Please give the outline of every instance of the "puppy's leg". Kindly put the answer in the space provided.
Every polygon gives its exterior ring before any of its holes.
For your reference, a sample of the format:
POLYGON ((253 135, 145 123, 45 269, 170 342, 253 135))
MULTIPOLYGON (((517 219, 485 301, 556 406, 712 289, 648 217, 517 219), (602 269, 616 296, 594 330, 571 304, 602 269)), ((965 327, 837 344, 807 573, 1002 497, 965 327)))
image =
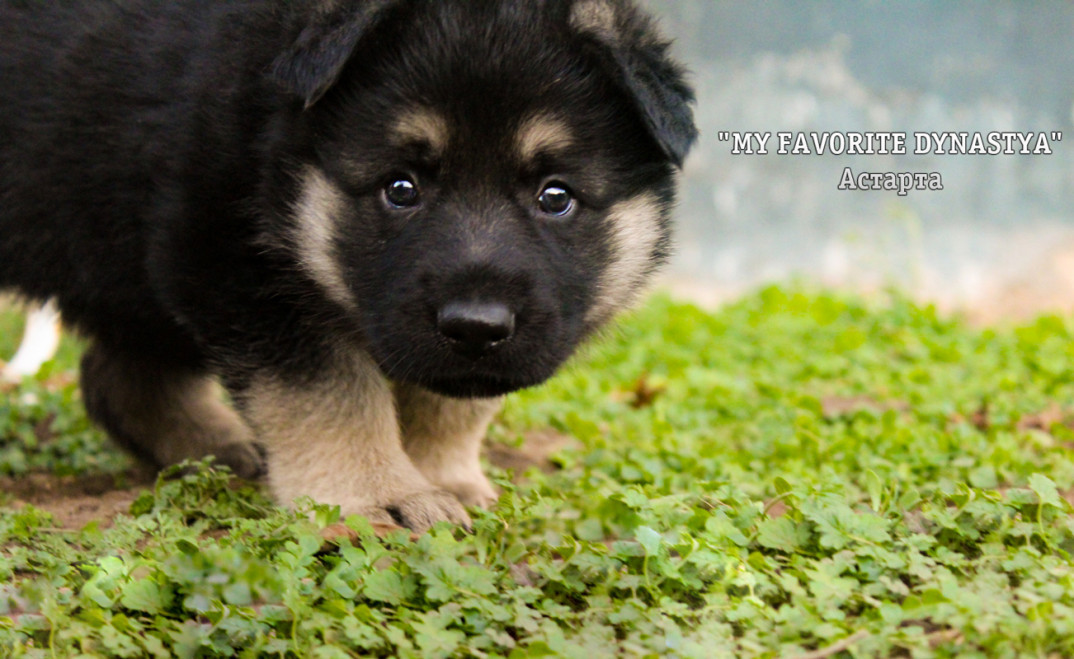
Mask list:
POLYGON ((399 523, 419 532, 444 519, 469 526, 470 518, 454 495, 435 486, 417 469, 403 449, 390 385, 370 357, 363 352, 354 352, 344 358, 339 356, 330 368, 322 369, 314 378, 301 381, 263 374, 255 377, 241 392, 237 392, 244 414, 267 449, 270 484, 278 500, 285 504, 304 494, 324 503, 339 504, 344 514, 361 513, 374 521, 399 523))
POLYGON ((0 370, 0 379, 12 382, 19 382, 23 377, 35 375, 43 364, 54 357, 60 342, 60 316, 54 300, 50 300, 43 305, 28 314, 23 338, 19 347, 9 363, 0 370))
POLYGON ((85 405, 90 418, 104 427, 113 439, 140 458, 160 467, 211 455, 242 477, 254 479, 263 473, 263 457, 252 441, 252 433, 236 413, 222 402, 212 380, 201 372, 124 355, 96 343, 82 356, 81 383, 85 405))
POLYGON ((436 394, 412 385, 400 384, 395 389, 403 435, 404 447, 413 462, 432 483, 453 493, 466 505, 488 506, 498 497, 497 493, 484 474, 479 461, 481 446, 489 423, 502 405, 502 398, 482 399, 453 399, 436 394))

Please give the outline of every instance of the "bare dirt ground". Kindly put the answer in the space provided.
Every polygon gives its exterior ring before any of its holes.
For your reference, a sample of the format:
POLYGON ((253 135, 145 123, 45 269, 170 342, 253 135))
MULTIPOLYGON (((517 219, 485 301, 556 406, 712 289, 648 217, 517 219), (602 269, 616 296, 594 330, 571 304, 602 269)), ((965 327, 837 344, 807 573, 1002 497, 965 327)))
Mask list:
MULTIPOLYGON (((33 473, 14 478, 0 476, 0 491, 14 499, 8 506, 15 508, 31 505, 49 513, 55 518, 56 528, 67 530, 79 530, 95 520, 103 528, 109 527, 117 516, 127 514, 131 505, 143 491, 153 487, 156 477, 154 471, 145 467, 136 467, 118 477, 109 475, 67 476, 62 477, 44 473, 33 473)), ((548 457, 573 442, 572 438, 546 430, 526 433, 523 444, 517 447, 504 444, 490 444, 486 450, 486 459, 498 468, 513 470, 517 479, 532 466, 547 472, 556 468, 548 457)))
POLYGON ((116 515, 127 513, 132 503, 143 490, 153 486, 155 477, 148 469, 135 469, 118 479, 112 475, 67 476, 63 477, 42 473, 31 473, 16 478, 8 477, 0 478, 0 490, 13 497, 12 507, 18 508, 28 504, 53 514, 58 528, 79 530, 92 521, 98 521, 103 528, 109 526, 116 515))

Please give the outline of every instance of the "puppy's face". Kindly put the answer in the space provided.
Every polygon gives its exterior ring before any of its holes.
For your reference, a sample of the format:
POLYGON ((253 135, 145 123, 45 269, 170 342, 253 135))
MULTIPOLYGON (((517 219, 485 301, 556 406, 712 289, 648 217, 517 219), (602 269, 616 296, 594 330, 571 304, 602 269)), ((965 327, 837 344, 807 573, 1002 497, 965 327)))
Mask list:
POLYGON ((536 384, 549 377, 589 332, 630 301, 666 255, 669 212, 673 194, 673 165, 631 95, 610 75, 598 49, 586 40, 567 2, 559 13, 512 3, 466 1, 410 4, 381 21, 373 37, 359 44, 334 86, 304 116, 315 144, 315 156, 299 170, 299 192, 294 206, 299 262, 328 295, 355 319, 368 349, 388 376, 453 396, 492 396, 536 384))

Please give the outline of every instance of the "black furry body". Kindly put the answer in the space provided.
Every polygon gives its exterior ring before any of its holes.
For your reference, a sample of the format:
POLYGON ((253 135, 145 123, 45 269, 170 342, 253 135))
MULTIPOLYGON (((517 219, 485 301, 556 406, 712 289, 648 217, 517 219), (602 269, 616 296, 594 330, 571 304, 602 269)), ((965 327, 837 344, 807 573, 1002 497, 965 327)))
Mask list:
POLYGON ((264 259, 246 247, 255 232, 248 205, 262 182, 269 117, 283 109, 280 94, 264 95, 265 83, 247 67, 264 68, 283 44, 283 35, 256 35, 254 15, 241 26, 239 3, 5 2, 0 8, 3 37, 0 47, 0 136, 0 199, 0 285, 16 286, 31 297, 57 296, 66 320, 100 341, 157 358, 202 361, 208 357, 183 309, 184 288, 201 286, 211 316, 214 296, 235 300, 237 278, 250 278, 264 259), (193 258, 187 274, 172 272, 173 262, 193 258), (226 40, 218 25, 238 23, 233 40, 226 40))
POLYGON ((57 296, 66 321, 98 340, 124 352, 197 366, 214 357, 239 364, 271 337, 286 344, 270 350, 275 361, 299 356, 300 331, 279 326, 297 322, 301 314, 283 307, 278 296, 304 297, 289 278, 285 266, 257 247, 257 234, 287 199, 291 185, 274 158, 293 158, 289 142, 302 140, 293 101, 264 74, 288 44, 287 17, 267 2, 91 2, 6 2, 0 6, 0 79, 0 286, 13 286, 32 297, 57 296), (243 316, 242 330, 221 329, 243 316))
MULTIPOLYGON (((621 0, 590 2, 593 11, 574 11, 575 1, 208 0, 0 0, 0 285, 33 298, 56 298, 66 321, 90 337, 105 367, 88 358, 88 370, 128 381, 135 370, 150 373, 138 387, 153 387, 153 374, 217 374, 242 406, 250 382, 261 376, 297 383, 324 378, 343 348, 368 352, 389 380, 412 382, 449 396, 492 396, 543 381, 611 311, 597 313, 599 276, 615 259, 613 204, 646 192, 659 208, 653 243, 642 269, 653 270, 666 255, 674 170, 694 138, 687 88, 645 18, 621 0), (464 351, 437 331, 437 311, 453 300, 497 300, 511 308, 512 336, 489 350, 464 351), (313 269, 296 247, 320 216, 300 214, 310 171, 330 182, 334 201, 330 238, 313 254, 326 262, 313 269), (522 121, 541 112, 561 118, 570 127, 571 147, 522 162, 511 155, 522 121), (403 112, 414 107, 434 112, 451 134, 446 150, 387 141, 403 112), (568 221, 542 216, 533 201, 552 175, 568 182, 577 205, 568 221), (422 204, 402 211, 384 204, 384 185, 404 174, 419 181, 422 204), (326 268, 339 291, 326 293, 326 268)), ((91 413, 123 441, 118 405, 105 390, 86 397, 91 413)), ((145 441, 127 438, 135 451, 145 441)))

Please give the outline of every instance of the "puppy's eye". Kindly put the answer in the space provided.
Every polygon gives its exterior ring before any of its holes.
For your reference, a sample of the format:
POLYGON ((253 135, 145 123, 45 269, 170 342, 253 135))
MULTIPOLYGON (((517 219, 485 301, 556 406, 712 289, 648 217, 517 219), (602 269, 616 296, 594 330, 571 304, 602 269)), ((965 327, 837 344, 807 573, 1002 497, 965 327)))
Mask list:
POLYGON ((562 216, 566 215, 572 211, 574 207, 574 200, 569 190, 561 183, 553 182, 546 185, 542 190, 538 197, 538 205, 542 212, 551 215, 558 216, 562 216))
POLYGON ((385 186, 383 193, 385 200, 390 207, 397 209, 402 209, 414 207, 420 202, 420 194, 416 183, 411 179, 407 177, 401 177, 391 181, 385 186))

